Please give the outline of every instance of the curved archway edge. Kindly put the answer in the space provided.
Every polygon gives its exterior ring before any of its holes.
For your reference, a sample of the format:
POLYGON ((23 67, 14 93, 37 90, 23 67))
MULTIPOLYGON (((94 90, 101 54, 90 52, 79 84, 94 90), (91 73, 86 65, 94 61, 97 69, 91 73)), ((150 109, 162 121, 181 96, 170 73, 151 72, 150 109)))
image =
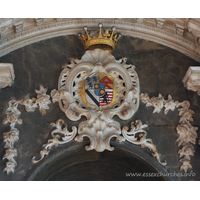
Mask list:
MULTIPOLYGON (((84 146, 87 142, 86 140, 84 145, 79 144, 73 145, 67 145, 61 150, 57 150, 47 157, 42 161, 33 167, 26 176, 24 180, 32 181, 34 180, 38 181, 43 180, 60 180, 60 178, 63 180, 87 180, 90 178, 89 174, 87 177, 83 175, 84 170, 91 174, 92 169, 88 169, 88 167, 94 167, 93 171, 96 172, 92 176, 100 172, 98 177, 92 177, 95 180, 101 177, 105 180, 113 179, 122 180, 134 180, 134 177, 125 177, 124 169, 126 173, 134 172, 141 173, 145 172, 146 173, 150 172, 167 174, 167 173, 163 166, 158 163, 147 151, 136 146, 129 145, 128 143, 120 144, 114 141, 111 143, 115 146, 115 150, 113 152, 107 151, 100 153, 93 151, 85 152, 84 146), (102 169, 99 170, 95 168, 95 162, 98 167, 103 163, 106 163, 106 170, 102 171, 102 169), (143 169, 145 171, 138 171, 138 169, 143 169), (122 159, 124 159, 124 162, 122 166, 122 159), (109 162, 111 164, 109 167, 109 162), (114 169, 111 168, 114 167, 114 169)), ((160 176, 155 180, 172 180, 169 176, 160 176)), ((145 181, 148 177, 144 178, 145 181)), ((144 180, 139 177, 137 178, 144 180)))
POLYGON ((36 42, 54 37, 70 35, 75 34, 82 32, 83 26, 88 26, 90 30, 96 30, 98 23, 103 23, 104 28, 109 28, 115 26, 119 32, 120 32, 124 35, 152 41, 158 43, 176 50, 200 62, 200 56, 196 48, 195 41, 191 39, 187 39, 181 35, 164 30, 157 27, 153 27, 146 24, 135 22, 128 22, 123 20, 117 19, 74 19, 76 20, 60 21, 54 21, 48 24, 40 26, 33 27, 29 29, 15 34, 2 40, 0 51, 0 56, 7 54, 12 51, 22 47, 36 42))

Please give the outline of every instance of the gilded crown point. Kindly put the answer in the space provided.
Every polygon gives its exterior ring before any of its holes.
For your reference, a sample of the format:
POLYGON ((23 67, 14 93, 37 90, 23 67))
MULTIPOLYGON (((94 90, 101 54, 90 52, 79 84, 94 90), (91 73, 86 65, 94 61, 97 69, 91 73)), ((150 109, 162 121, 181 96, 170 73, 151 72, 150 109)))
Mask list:
POLYGON ((116 31, 116 27, 112 27, 112 31, 116 31))
POLYGON ((99 26, 98 37, 91 37, 89 33, 88 29, 85 25, 83 28, 83 31, 84 29, 86 35, 82 34, 78 34, 78 36, 82 41, 84 45, 86 50, 93 50, 97 48, 104 50, 109 50, 111 53, 114 49, 116 44, 119 39, 120 37, 121 39, 121 34, 114 34, 114 31, 116 31, 116 27, 113 27, 111 28, 112 32, 108 30, 108 29, 104 31, 104 33, 100 32, 102 31, 103 24, 101 23, 99 23, 98 26, 99 26))

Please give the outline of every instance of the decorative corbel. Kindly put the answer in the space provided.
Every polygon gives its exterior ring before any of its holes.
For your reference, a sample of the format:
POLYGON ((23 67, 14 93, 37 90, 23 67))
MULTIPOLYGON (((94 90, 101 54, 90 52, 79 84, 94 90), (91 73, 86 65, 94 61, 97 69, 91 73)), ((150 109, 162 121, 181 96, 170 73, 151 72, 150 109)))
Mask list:
POLYGON ((13 64, 9 63, 0 63, 0 88, 4 88, 8 86, 11 87, 12 83, 13 84, 15 77, 14 71, 13 64))
POLYGON ((42 18, 35 18, 36 25, 38 26, 42 26, 43 24, 44 19, 42 18))
POLYGON ((183 79, 184 87, 185 87, 189 90, 191 90, 195 92, 200 96, 200 66, 190 66, 183 79))
POLYGON ((156 27, 162 29, 164 25, 165 20, 161 19, 156 19, 156 27))
POLYGON ((21 23, 14 24, 16 34, 17 33, 19 33, 23 31, 24 22, 23 24, 23 22, 19 22, 21 23))

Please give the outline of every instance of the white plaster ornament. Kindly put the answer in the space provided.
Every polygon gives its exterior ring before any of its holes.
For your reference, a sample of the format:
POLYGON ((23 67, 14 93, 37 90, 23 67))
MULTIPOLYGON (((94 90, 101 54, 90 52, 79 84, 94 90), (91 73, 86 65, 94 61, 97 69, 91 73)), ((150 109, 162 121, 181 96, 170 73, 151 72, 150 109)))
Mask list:
POLYGON ((3 124, 9 124, 10 126, 10 131, 8 132, 4 132, 3 135, 3 142, 5 142, 4 148, 6 149, 6 152, 4 156, 3 155, 3 160, 7 158, 8 162, 6 162, 6 166, 4 170, 7 174, 14 173, 17 163, 15 159, 13 158, 17 156, 17 149, 14 148, 14 143, 19 140, 19 130, 14 126, 17 124, 22 124, 22 119, 19 118, 19 117, 21 113, 18 107, 19 104, 24 105, 27 112, 31 112, 35 111, 35 108, 39 107, 39 111, 43 116, 46 112, 46 109, 49 109, 48 105, 52 102, 48 99, 50 99, 50 96, 46 94, 47 90, 47 88, 45 88, 41 85, 39 90, 34 90, 37 94, 37 98, 30 98, 30 94, 26 95, 25 98, 22 99, 18 101, 14 100, 10 100, 8 103, 8 107, 6 111, 6 117, 3 122, 3 124))
MULTIPOLYGON (((55 89, 51 91, 51 95, 53 103, 58 102, 61 110, 66 114, 67 118, 73 121, 79 121, 82 115, 88 119, 81 122, 78 126, 78 133, 74 126, 73 133, 70 133, 70 139, 66 141, 58 140, 59 136, 55 130, 52 135, 53 139, 48 140, 48 144, 44 144, 44 148, 40 153, 42 157, 38 160, 33 156, 32 162, 36 163, 42 160, 44 156, 49 154, 51 147, 68 142, 73 139, 78 142, 82 142, 84 137, 90 138, 90 145, 85 147, 87 151, 95 149, 98 152, 102 152, 105 150, 113 151, 115 148, 110 146, 110 142, 111 138, 116 138, 116 141, 121 142, 126 140, 134 144, 149 148, 157 159, 161 164, 165 165, 166 162, 160 162, 160 155, 150 139, 146 139, 146 131, 141 137, 139 142, 129 139, 125 129, 121 130, 121 124, 112 119, 116 115, 122 120, 130 119, 138 109, 139 105, 139 80, 136 71, 134 70, 135 66, 126 64, 126 57, 116 61, 109 51, 105 51, 98 49, 86 51, 81 60, 75 59, 71 59, 71 64, 64 66, 59 79, 58 90, 55 89), (76 136, 76 131, 78 135, 76 136)), ((142 125, 140 128, 144 128, 142 125)))
POLYGON ((184 85, 188 90, 193 90, 191 91, 197 92, 197 93, 200 97, 200 67, 198 66, 190 66, 185 75, 182 81, 183 81, 184 85))
POLYGON ((22 120, 19 117, 21 113, 18 109, 17 107, 18 107, 19 102, 18 102, 14 100, 10 100, 8 104, 9 105, 6 111, 6 118, 3 122, 3 124, 9 124, 10 126, 10 131, 8 132, 4 132, 3 135, 3 142, 5 142, 4 148, 6 149, 6 152, 4 156, 3 155, 3 160, 5 159, 9 160, 6 162, 6 166, 3 171, 5 171, 7 174, 14 173, 15 168, 17 164, 16 160, 13 158, 17 156, 17 149, 14 148, 14 144, 19 138, 19 130, 16 128, 15 127, 16 124, 22 124, 22 120))
POLYGON ((3 88, 7 87, 7 86, 11 87, 12 83, 13 84, 15 77, 14 71, 13 64, 9 63, 0 63, 0 89, 3 88))
POLYGON ((180 118, 179 123, 180 123, 176 128, 177 132, 179 136, 177 140, 177 144, 179 148, 180 148, 178 152, 180 159, 179 161, 182 163, 180 170, 184 170, 186 173, 190 167, 191 169, 192 167, 191 163, 190 165, 191 158, 189 157, 194 156, 194 146, 196 142, 197 137, 197 133, 198 127, 192 126, 190 122, 194 121, 193 120, 193 116, 195 112, 189 109, 190 105, 190 102, 186 100, 182 102, 174 101, 171 96, 172 95, 168 95, 168 100, 164 100, 164 97, 160 94, 156 97, 152 97, 151 100, 147 93, 141 93, 140 98, 143 103, 148 107, 149 106, 153 106, 154 108, 153 113, 159 113, 165 107, 164 114, 167 114, 169 110, 174 111, 176 107, 177 108, 178 108, 180 118))
MULTIPOLYGON (((121 124, 112 118, 116 115, 122 120, 127 120, 131 118, 139 108, 139 80, 135 70, 135 66, 126 64, 126 57, 116 61, 108 50, 105 51, 98 49, 86 51, 81 60, 75 59, 71 59, 71 64, 65 66, 60 75, 58 88, 51 91, 52 103, 58 102, 60 108, 70 120, 75 121, 80 120, 81 116, 85 116, 88 120, 83 121, 76 127, 72 127, 72 132, 67 131, 67 126, 61 118, 51 125, 56 128, 51 132, 52 138, 47 143, 43 145, 44 148, 40 152, 41 159, 32 158, 32 163, 37 163, 47 156, 52 148, 65 143, 69 142, 73 139, 78 142, 82 142, 84 137, 90 138, 90 145, 85 147, 87 151, 95 149, 98 152, 102 152, 105 150, 113 151, 114 147, 109 146, 111 138, 116 138, 116 141, 121 142, 126 140, 136 145, 140 145, 142 148, 147 147, 160 164, 166 165, 166 161, 160 162, 160 155, 157 150, 151 139, 146 138, 147 132, 142 129, 148 126, 143 124, 140 120, 133 121, 131 132, 127 132, 128 128, 124 127, 121 131, 121 124)), ((33 112, 38 107, 42 115, 46 114, 46 110, 48 110, 51 103, 50 96, 46 94, 47 89, 41 85, 39 90, 34 90, 37 94, 37 98, 31 98, 29 93, 19 101, 11 100, 6 113, 7 117, 3 123, 9 123, 11 128, 10 132, 4 133, 4 138, 6 153, 3 159, 8 159, 5 170, 8 175, 11 171, 13 174, 17 162, 12 158, 18 154, 13 146, 15 141, 19 140, 19 131, 15 128, 15 124, 21 124, 22 120, 18 118, 21 113, 17 108, 19 104, 24 105, 27 112, 33 112)), ((161 105, 154 102, 164 98, 160 96, 149 103, 156 107, 156 112, 160 112, 161 105)))

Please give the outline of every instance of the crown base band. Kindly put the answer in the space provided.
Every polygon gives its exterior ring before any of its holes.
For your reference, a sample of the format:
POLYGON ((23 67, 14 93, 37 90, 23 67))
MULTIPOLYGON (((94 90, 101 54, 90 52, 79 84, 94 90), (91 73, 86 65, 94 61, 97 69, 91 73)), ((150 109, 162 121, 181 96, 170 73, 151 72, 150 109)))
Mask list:
POLYGON ((115 46, 115 45, 112 41, 103 39, 98 39, 94 40, 95 39, 88 41, 85 43, 85 49, 88 50, 92 50, 96 48, 99 48, 103 50, 108 50, 112 52, 114 50, 115 46))
POLYGON ((109 50, 111 52, 114 50, 113 47, 110 46, 105 44, 96 44, 91 46, 90 46, 85 50, 93 50, 99 48, 97 49, 105 50, 109 50))

